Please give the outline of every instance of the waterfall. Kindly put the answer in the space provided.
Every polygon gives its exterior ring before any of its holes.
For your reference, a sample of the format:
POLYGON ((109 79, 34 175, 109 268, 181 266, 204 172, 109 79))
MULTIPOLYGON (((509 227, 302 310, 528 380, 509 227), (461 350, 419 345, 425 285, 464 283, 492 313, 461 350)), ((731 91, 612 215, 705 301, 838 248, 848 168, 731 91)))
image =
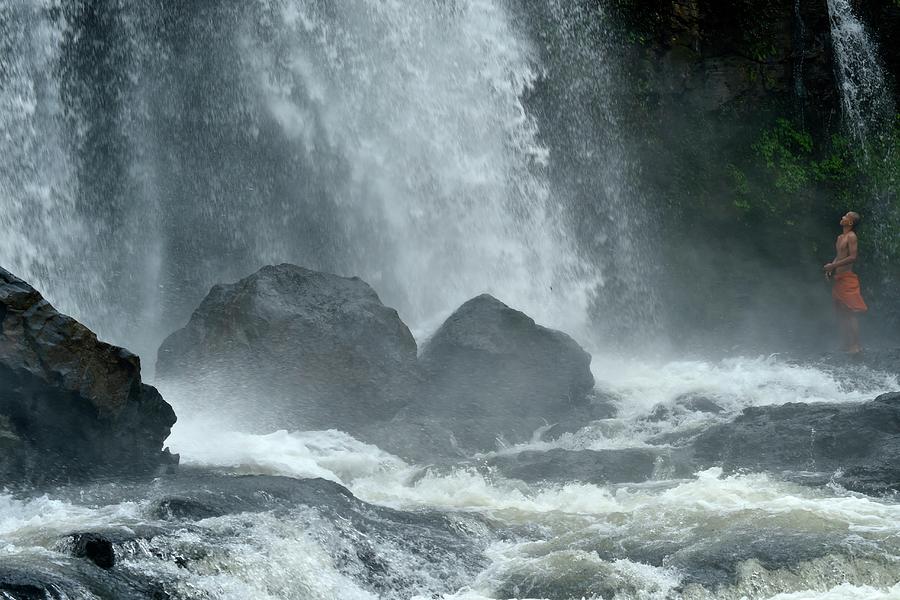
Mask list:
POLYGON ((597 275, 582 259, 564 227, 561 200, 553 197, 545 173, 547 151, 537 140, 537 122, 526 112, 521 99, 537 79, 536 58, 528 41, 517 34, 500 2, 480 0, 445 3, 401 3, 354 0, 324 9, 318 4, 292 1, 270 2, 264 18, 268 29, 245 41, 245 54, 253 57, 262 106, 309 163, 322 148, 342 158, 343 166, 328 175, 349 243, 366 249, 351 256, 348 262, 381 290, 403 289, 406 299, 387 292, 416 324, 455 306, 480 291, 489 291, 531 312, 539 319, 575 327, 584 316, 597 275))
POLYGON ((839 84, 844 123, 854 140, 861 147, 867 159, 873 142, 877 140, 884 127, 890 124, 894 110, 893 101, 878 54, 877 47, 863 24, 855 15, 849 0, 828 0, 832 40, 834 51, 837 80, 839 84))
POLYGON ((76 213, 74 190, 74 171, 64 130, 64 107, 60 102, 58 70, 63 33, 52 13, 52 2, 20 1, 0 3, 0 257, 3 265, 42 288, 52 288, 50 298, 71 307, 72 299, 52 283, 68 266, 68 256, 84 230, 76 213))
POLYGON ((269 0, 251 3, 108 2, 0 0, 0 108, 0 263, 35 283, 58 307, 84 321, 106 338, 152 358, 162 337, 181 325, 213 284, 238 279, 269 263, 288 262, 366 279, 419 332, 429 332, 451 310, 474 295, 487 291, 543 322, 584 337, 597 310, 644 322, 649 312, 632 310, 650 297, 644 273, 651 261, 641 253, 640 214, 629 181, 637 173, 628 161, 612 101, 615 78, 601 11, 557 3, 535 7, 494 0, 409 3, 375 0, 323 3, 310 0, 269 0), (583 44, 585 27, 606 45, 583 44), (539 18, 551 29, 538 31, 529 22, 539 18))

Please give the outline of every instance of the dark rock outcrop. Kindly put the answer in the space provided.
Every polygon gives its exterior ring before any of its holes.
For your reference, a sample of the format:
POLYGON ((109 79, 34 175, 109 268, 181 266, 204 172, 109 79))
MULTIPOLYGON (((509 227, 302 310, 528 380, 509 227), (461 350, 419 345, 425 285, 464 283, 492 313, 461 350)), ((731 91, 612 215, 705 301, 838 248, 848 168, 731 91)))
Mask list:
POLYGON ((793 478, 811 483, 820 483, 832 480, 848 489, 870 493, 882 493, 900 489, 900 393, 891 393, 862 404, 809 404, 791 403, 779 406, 750 407, 732 421, 711 426, 690 440, 682 440, 682 444, 689 449, 691 460, 700 468, 719 465, 731 471, 739 469, 768 472, 793 474, 793 478))
POLYGON ((390 419, 407 401, 415 378, 417 343, 395 310, 384 306, 373 289, 362 280, 317 272, 289 264, 266 267, 235 284, 215 286, 194 313, 186 327, 172 334, 160 347, 157 365, 158 378, 198 391, 204 408, 219 412, 245 428, 263 431, 286 428, 308 429, 337 428, 352 432, 371 420, 390 419))
POLYGON ((64 544, 74 557, 87 559, 102 569, 110 569, 116 564, 115 541, 109 536, 92 532, 71 534, 64 544))
POLYGON ((445 321, 424 348, 420 360, 424 383, 414 408, 409 413, 411 417, 426 416, 439 422, 450 431, 461 448, 469 450, 493 450, 500 439, 509 442, 527 441, 539 427, 557 422, 569 411, 588 405, 588 396, 595 384, 590 369, 591 357, 568 335, 538 325, 528 316, 507 306, 489 295, 481 295, 465 303, 445 321))
POLYGON ((94 333, 75 320, 58 312, 31 286, 0 268, 0 441, 0 484, 35 483, 116 475, 137 475, 155 472, 162 466, 177 462, 162 445, 176 419, 173 411, 154 388, 141 382, 139 358, 126 350, 99 341, 94 333))

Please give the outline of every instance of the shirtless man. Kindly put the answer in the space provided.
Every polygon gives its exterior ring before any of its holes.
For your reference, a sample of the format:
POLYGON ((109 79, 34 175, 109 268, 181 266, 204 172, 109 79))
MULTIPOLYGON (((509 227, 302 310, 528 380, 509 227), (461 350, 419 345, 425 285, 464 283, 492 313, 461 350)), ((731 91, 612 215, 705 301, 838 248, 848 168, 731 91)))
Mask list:
POLYGON ((844 232, 836 240, 836 256, 834 260, 823 267, 827 279, 834 279, 832 295, 838 315, 838 319, 845 350, 853 355, 861 352, 857 314, 868 310, 861 295, 858 276, 853 272, 853 264, 857 259, 858 240, 854 230, 860 219, 856 212, 848 212, 839 220, 844 232))

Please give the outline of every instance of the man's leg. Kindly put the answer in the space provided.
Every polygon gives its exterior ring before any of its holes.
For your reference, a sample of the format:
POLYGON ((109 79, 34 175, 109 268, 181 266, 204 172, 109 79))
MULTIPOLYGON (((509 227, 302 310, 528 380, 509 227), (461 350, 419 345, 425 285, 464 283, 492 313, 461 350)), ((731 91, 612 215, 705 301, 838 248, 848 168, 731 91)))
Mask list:
POLYGON ((847 351, 854 354, 862 351, 859 339, 859 325, 856 313, 850 311, 846 311, 847 335, 848 347, 847 351))
POLYGON ((840 338, 840 346, 842 351, 849 351, 850 347, 850 335, 848 317, 849 311, 847 311, 845 307, 836 302, 835 305, 835 309, 840 338))

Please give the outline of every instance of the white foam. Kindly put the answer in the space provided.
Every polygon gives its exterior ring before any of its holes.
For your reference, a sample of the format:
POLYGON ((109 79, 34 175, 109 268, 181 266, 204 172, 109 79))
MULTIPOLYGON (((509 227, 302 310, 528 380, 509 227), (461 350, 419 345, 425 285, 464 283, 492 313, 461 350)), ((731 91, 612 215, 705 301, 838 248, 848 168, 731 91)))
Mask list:
POLYGON ((900 389, 896 376, 859 369, 854 381, 843 381, 834 374, 813 366, 786 362, 774 356, 752 358, 740 357, 724 359, 718 362, 694 361, 653 362, 602 356, 595 357, 592 368, 600 389, 607 390, 620 398, 620 409, 625 417, 646 414, 657 404, 669 404, 679 397, 688 394, 710 398, 726 410, 735 411, 751 406, 761 406, 794 402, 814 403, 825 402, 860 402, 874 398, 878 394, 900 389))
POLYGON ((197 589, 205 592, 204 596, 223 600, 315 598, 325 600, 376 600, 376 595, 363 589, 349 577, 339 572, 331 557, 321 543, 308 534, 305 523, 268 514, 258 514, 249 523, 243 514, 203 520, 203 526, 214 533, 213 541, 204 541, 191 532, 181 532, 170 543, 177 548, 181 539, 190 546, 205 545, 205 551, 193 561, 189 573, 171 563, 164 565, 150 558, 134 562, 132 567, 144 567, 158 572, 160 568, 170 569, 173 578, 180 580, 178 586, 187 597, 194 597, 197 589))
POLYGON ((236 432, 208 430, 203 422, 181 420, 174 430, 169 442, 174 451, 182 454, 183 464, 226 467, 240 473, 279 475, 301 478, 323 478, 346 485, 361 477, 403 470, 408 466, 400 459, 373 446, 359 441, 347 434, 336 430, 300 432, 277 431, 266 435, 258 435, 236 432))
POLYGON ((120 523, 135 523, 140 521, 139 505, 129 502, 94 508, 78 505, 44 496, 28 499, 19 499, 9 495, 0 495, 0 549, 9 552, 17 551, 22 547, 35 547, 52 543, 60 537, 77 530, 86 530, 105 526, 113 522, 120 523))
POLYGON ((880 394, 900 389, 896 375, 859 368, 844 373, 828 371, 815 366, 790 363, 773 356, 751 358, 737 357, 714 362, 704 361, 656 362, 596 355, 592 363, 592 369, 599 390, 615 399, 619 414, 614 418, 584 424, 582 428, 550 441, 537 440, 509 447, 493 454, 512 454, 527 450, 544 451, 555 448, 570 450, 591 450, 660 447, 648 442, 651 437, 679 430, 696 429, 730 417, 746 407, 784 404, 791 402, 814 403, 858 403, 873 399, 880 394), (699 397, 709 399, 723 409, 721 414, 693 411, 674 405, 680 397, 699 397), (658 405, 671 409, 663 419, 646 418, 658 405))

